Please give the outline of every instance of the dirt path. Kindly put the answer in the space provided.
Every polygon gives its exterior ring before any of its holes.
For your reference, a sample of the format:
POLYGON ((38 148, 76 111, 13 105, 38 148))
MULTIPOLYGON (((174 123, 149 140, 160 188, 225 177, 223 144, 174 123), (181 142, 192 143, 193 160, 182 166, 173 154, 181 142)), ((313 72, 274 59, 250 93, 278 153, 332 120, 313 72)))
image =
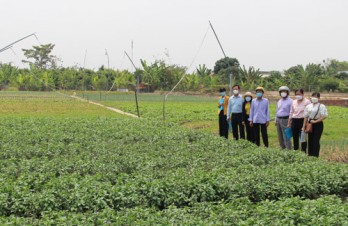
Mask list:
POLYGON ((93 104, 107 109, 117 113, 120 114, 125 115, 131 117, 138 118, 138 116, 130 113, 125 112, 115 108, 106 106, 102 104, 96 102, 90 101, 87 100, 80 97, 75 96, 71 95, 70 97, 74 98, 80 101, 87 102, 91 104, 93 104))

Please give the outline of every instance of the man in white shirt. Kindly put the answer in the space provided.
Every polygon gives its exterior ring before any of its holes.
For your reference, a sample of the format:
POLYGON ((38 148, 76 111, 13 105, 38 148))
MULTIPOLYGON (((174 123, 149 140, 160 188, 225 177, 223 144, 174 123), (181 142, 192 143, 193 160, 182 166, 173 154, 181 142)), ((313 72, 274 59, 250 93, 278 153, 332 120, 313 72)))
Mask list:
POLYGON ((243 105, 244 101, 243 96, 239 94, 240 90, 240 86, 235 84, 232 88, 233 95, 230 98, 228 103, 227 118, 228 121, 231 120, 233 135, 234 139, 237 140, 239 139, 239 135, 240 135, 240 139, 245 139, 243 116, 242 111, 243 113, 243 105), (238 135, 238 128, 239 129, 239 133, 238 135))

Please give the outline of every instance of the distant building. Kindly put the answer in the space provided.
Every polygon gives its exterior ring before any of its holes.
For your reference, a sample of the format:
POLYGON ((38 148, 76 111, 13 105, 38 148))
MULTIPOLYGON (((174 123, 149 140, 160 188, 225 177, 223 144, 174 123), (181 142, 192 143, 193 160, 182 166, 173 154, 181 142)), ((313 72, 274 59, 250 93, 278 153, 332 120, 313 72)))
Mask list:
POLYGON ((136 88, 139 92, 144 93, 154 92, 155 88, 154 90, 154 87, 149 84, 145 83, 143 83, 141 82, 136 88))
MULTIPOLYGON (((273 72, 277 72, 275 71, 259 71, 261 75, 261 77, 269 77, 272 73, 273 72)), ((284 76, 284 74, 285 76, 284 71, 277 71, 282 75, 280 76, 284 76)))
POLYGON ((261 75, 261 77, 269 77, 271 75, 271 71, 259 71, 259 72, 261 75))
POLYGON ((117 88, 117 92, 129 92, 129 89, 127 88, 117 88))

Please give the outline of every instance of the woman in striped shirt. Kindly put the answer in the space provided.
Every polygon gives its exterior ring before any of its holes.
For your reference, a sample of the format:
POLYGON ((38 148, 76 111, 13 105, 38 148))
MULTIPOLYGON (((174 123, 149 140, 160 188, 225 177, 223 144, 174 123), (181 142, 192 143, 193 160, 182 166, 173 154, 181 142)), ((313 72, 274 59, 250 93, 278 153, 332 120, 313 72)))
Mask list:
MULTIPOLYGON (((291 127, 292 128, 293 136, 294 150, 298 150, 299 148, 299 138, 301 134, 301 130, 303 125, 304 119, 304 111, 306 107, 307 106, 311 103, 308 99, 304 98, 304 90, 302 89, 297 89, 295 92, 296 100, 294 100, 291 108, 287 127, 291 127)), ((306 153, 307 144, 308 143, 305 142, 301 143, 301 150, 306 153)))

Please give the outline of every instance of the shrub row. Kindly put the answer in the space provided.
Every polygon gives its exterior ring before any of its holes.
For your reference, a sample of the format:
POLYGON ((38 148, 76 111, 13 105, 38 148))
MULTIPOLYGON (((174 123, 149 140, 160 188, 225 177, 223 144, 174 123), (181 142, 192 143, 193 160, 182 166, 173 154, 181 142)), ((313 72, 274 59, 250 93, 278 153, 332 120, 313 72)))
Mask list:
MULTIPOLYGON (((48 213, 50 219, 53 213, 67 215, 71 214, 73 218, 89 213, 94 213, 90 216, 110 211, 116 211, 116 215, 125 210, 131 216, 133 208, 158 213, 162 218, 162 210, 189 211, 182 214, 189 216, 191 211, 200 206, 222 203, 228 206, 242 199, 248 200, 249 205, 271 202, 299 197, 303 199, 316 199, 323 195, 335 195, 339 197, 346 197, 348 192, 348 165, 334 164, 308 157, 299 152, 274 149, 261 149, 245 141, 228 141, 212 135, 185 129, 173 124, 164 124, 159 121, 100 118, 63 119, 53 118, 22 118, 6 117, 0 119, 0 135, 1 139, 0 152, 0 216, 17 219, 17 217, 42 218, 48 213)), ((342 204, 342 208, 346 208, 346 204, 342 204)))

